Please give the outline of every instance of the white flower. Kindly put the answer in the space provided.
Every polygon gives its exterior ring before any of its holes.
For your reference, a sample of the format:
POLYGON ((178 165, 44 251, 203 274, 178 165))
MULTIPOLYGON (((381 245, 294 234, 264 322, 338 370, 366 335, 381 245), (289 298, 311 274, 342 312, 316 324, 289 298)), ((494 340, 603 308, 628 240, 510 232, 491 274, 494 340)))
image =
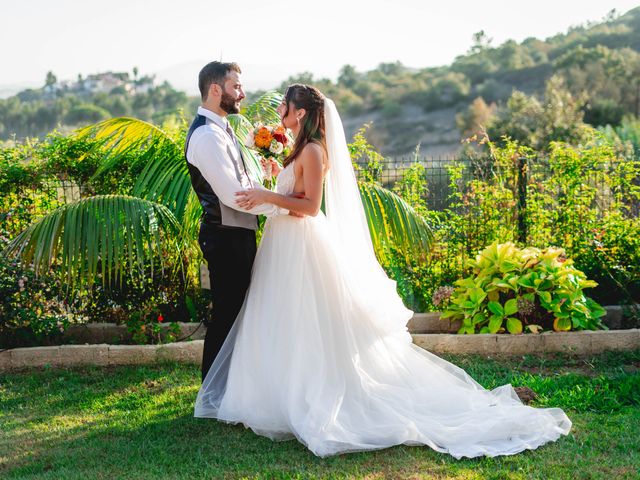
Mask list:
POLYGON ((277 155, 281 154, 282 153, 284 148, 283 144, 279 142, 274 139, 271 143, 269 150, 273 153, 277 155))
POLYGON ((250 131, 247 136, 245 140, 245 146, 247 146, 249 148, 254 148, 255 146, 255 139, 254 132, 252 131, 250 131))

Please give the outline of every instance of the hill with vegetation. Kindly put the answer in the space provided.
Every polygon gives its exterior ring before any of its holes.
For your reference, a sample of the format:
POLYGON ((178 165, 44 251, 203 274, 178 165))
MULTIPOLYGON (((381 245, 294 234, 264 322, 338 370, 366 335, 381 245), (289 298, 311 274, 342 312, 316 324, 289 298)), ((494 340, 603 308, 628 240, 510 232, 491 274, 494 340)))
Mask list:
MULTIPOLYGON (((293 82, 313 83, 335 100, 343 115, 349 138, 364 124, 371 123, 365 135, 386 156, 410 155, 420 144, 421 154, 429 156, 455 155, 461 148, 461 139, 486 131, 494 140, 505 133, 535 148, 555 139, 576 139, 583 125, 618 127, 625 122, 635 121, 640 113, 640 10, 639 6, 621 16, 614 11, 600 21, 578 26, 544 40, 529 38, 519 43, 511 39, 495 47, 486 32, 475 33, 471 49, 446 66, 415 69, 397 63, 383 63, 373 70, 362 72, 350 65, 343 66, 336 81, 315 78, 309 73, 294 75, 282 83, 280 91, 293 82)), ((199 100, 174 89, 167 83, 159 84, 150 76, 139 77, 135 68, 133 74, 108 72, 70 81, 58 81, 53 73, 48 74, 43 88, 26 90, 0 102, 0 140, 44 135, 54 128, 69 129, 113 116, 131 116, 157 123, 173 118, 181 109, 189 119, 199 100)), ((263 92, 251 92, 248 101, 263 92)))
POLYGON ((154 76, 147 75, 139 77, 137 68, 134 68, 132 74, 128 72, 105 72, 84 77, 79 74, 76 80, 59 80, 53 72, 48 72, 43 87, 21 91, 16 95, 0 101, 0 141, 14 138, 18 140, 28 137, 42 137, 54 129, 65 131, 109 118, 123 116, 130 116, 159 124, 176 115, 180 110, 192 111, 199 100, 190 98, 184 92, 176 90, 168 82, 158 83, 154 76))
POLYGON ((470 51, 456 58, 452 65, 415 70, 396 63, 381 64, 375 70, 360 72, 350 65, 343 66, 336 82, 317 78, 307 73, 291 77, 284 82, 282 88, 293 82, 312 83, 331 96, 344 113, 346 127, 351 135, 364 123, 373 122, 366 136, 386 155, 409 155, 420 143, 422 153, 429 155, 455 154, 461 147, 460 140, 484 128, 494 137, 506 134, 538 144, 571 133, 583 123, 599 126, 619 126, 625 116, 638 117, 640 105, 640 6, 620 16, 614 10, 602 21, 574 27, 567 32, 542 40, 529 37, 520 43, 510 40, 496 47, 485 32, 475 33, 470 51), (535 132, 546 129, 554 132, 535 132))

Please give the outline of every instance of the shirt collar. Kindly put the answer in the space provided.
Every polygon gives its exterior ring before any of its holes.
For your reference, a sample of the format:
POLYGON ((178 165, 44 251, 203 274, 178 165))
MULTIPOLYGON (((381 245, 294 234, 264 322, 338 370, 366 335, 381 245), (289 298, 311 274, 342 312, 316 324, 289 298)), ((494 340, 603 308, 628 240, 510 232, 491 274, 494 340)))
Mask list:
POLYGON ((227 118, 219 115, 210 110, 207 109, 201 106, 199 106, 197 111, 198 115, 204 116, 212 121, 221 127, 226 131, 229 124, 227 118))

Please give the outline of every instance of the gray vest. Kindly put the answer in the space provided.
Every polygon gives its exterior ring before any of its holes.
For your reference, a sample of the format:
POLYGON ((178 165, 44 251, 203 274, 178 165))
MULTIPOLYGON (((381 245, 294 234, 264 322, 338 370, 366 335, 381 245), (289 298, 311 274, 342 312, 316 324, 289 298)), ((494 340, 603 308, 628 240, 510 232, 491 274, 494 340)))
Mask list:
MULTIPOLYGON (((211 224, 255 230, 257 229, 257 219, 255 215, 242 212, 229 207, 222 203, 202 174, 199 169, 187 161, 187 153, 191 136, 196 129, 207 125, 207 118, 201 115, 197 115, 191 125, 186 138, 184 153, 193 187, 203 208, 201 222, 211 224)), ((232 160, 238 181, 242 184, 243 174, 248 178, 248 173, 245 173, 245 166, 243 158, 238 148, 229 145, 227 152, 232 160)), ((212 128, 220 128, 215 122, 212 128)))

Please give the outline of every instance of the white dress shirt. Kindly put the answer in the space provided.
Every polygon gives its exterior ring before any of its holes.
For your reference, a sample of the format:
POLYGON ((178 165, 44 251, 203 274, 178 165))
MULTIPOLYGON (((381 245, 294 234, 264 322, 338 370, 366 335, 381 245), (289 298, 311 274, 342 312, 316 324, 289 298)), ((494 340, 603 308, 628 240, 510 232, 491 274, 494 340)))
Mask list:
POLYGON ((207 124, 197 129, 192 133, 186 155, 187 161, 198 169, 223 204, 235 210, 255 215, 273 216, 283 214, 288 214, 288 210, 269 203, 262 204, 249 209, 245 209, 237 205, 235 193, 249 188, 266 189, 258 182, 252 181, 244 167, 239 148, 227 131, 228 120, 201 106, 198 109, 198 114, 207 118, 207 124), (237 151, 237 162, 230 156, 237 151), (240 182, 237 173, 238 163, 239 163, 240 182))

